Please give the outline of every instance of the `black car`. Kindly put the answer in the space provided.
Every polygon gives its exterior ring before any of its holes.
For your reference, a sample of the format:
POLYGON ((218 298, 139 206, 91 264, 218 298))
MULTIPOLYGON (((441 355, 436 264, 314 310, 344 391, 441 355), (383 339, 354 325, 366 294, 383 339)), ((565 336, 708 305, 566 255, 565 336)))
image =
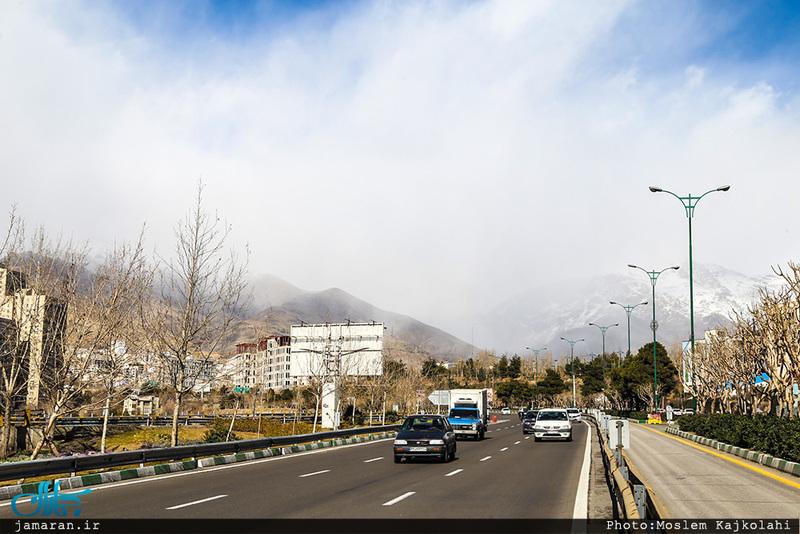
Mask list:
POLYGON ((446 463, 455 458, 457 445, 456 440, 456 435, 447 418, 441 415, 413 415, 406 418, 400 430, 395 438, 393 447, 395 463, 399 463, 403 458, 409 459, 414 458, 434 458, 446 463))
POLYGON ((523 421, 523 434, 533 433, 533 427, 535 423, 539 410, 528 410, 524 416, 523 421))

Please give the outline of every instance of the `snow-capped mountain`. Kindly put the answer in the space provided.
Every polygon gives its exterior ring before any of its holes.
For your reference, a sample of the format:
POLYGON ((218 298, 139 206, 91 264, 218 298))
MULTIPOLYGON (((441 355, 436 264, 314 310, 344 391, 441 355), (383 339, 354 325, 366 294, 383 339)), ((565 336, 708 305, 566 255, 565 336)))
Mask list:
MULTIPOLYGON (((609 304, 613 300, 629 307, 645 301, 647 305, 638 306, 631 313, 631 348, 634 352, 643 345, 652 341, 653 289, 650 277, 638 268, 627 272, 577 280, 567 283, 536 287, 502 304, 487 314, 472 319, 479 346, 494 347, 498 352, 525 354, 525 347, 547 347, 554 355, 569 351, 569 345, 561 337, 574 340, 582 338, 587 341, 575 345, 575 355, 596 354, 602 352, 602 335, 600 328, 589 326, 590 322, 603 326, 619 323, 619 327, 612 327, 607 330, 605 338, 607 352, 627 350, 627 315, 622 306, 609 304)), ((781 285, 781 279, 775 276, 754 277, 731 271, 719 266, 694 264, 695 339, 703 339, 705 330, 728 324, 732 309, 743 310, 757 300, 759 288, 775 289, 781 285)), ((658 277, 655 289, 656 299, 657 340, 668 348, 690 337, 689 271, 687 265, 681 265, 679 270, 666 270, 658 277)))

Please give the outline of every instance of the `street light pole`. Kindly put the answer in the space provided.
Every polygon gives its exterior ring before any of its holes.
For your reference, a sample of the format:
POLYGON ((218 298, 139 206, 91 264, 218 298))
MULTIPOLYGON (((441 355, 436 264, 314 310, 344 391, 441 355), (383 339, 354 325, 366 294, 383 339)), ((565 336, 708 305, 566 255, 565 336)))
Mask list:
POLYGON ((647 300, 638 304, 631 306, 626 306, 614 301, 610 301, 610 304, 614 305, 618 305, 622 307, 626 311, 627 319, 628 348, 627 356, 630 356, 631 352, 631 347, 630 324, 631 314, 634 308, 641 305, 646 305, 648 304, 647 300))
POLYGON ((654 397, 656 411, 658 407, 657 367, 656 344, 656 331, 658 327, 658 323, 656 321, 656 310, 655 289, 658 276, 665 271, 671 269, 678 270, 680 266, 674 266, 663 269, 660 271, 648 271, 641 267, 629 263, 628 267, 639 269, 645 272, 651 280, 652 288, 653 318, 651 324, 651 328, 653 331, 653 352, 654 374, 654 397))
MULTIPOLYGON (((690 194, 686 197, 682 197, 670 191, 654 186, 649 187, 650 191, 655 193, 662 192, 670 194, 680 200, 685 209, 686 215, 688 220, 689 242, 689 274, 690 296, 690 340, 693 362, 695 351, 695 329, 693 299, 693 273, 692 250, 692 221, 694 214, 694 210, 699 200, 708 194, 714 192, 727 192, 730 188, 729 184, 707 191, 698 197, 694 197, 690 194)), ((697 413, 697 406, 696 387, 694 373, 694 362, 692 366, 693 405, 695 413, 697 413)))
POLYGON ((560 338, 565 341, 566 341, 570 344, 571 348, 571 360, 572 382, 572 408, 575 408, 576 398, 575 382, 574 367, 574 345, 578 342, 586 340, 584 339, 574 340, 569 340, 563 337, 560 338))
POLYGON ((605 408, 606 388, 606 362, 605 339, 605 335, 607 330, 611 327, 616 327, 620 325, 617 323, 606 326, 601 326, 594 323, 589 323, 589 325, 596 326, 601 330, 602 336, 603 376, 603 394, 604 406, 605 408))
POLYGON ((535 360, 535 371, 534 375, 535 381, 535 396, 537 400, 537 408, 538 406, 538 353, 548 349, 545 347, 541 349, 534 349, 530 347, 526 347, 527 350, 531 350, 534 352, 535 360))

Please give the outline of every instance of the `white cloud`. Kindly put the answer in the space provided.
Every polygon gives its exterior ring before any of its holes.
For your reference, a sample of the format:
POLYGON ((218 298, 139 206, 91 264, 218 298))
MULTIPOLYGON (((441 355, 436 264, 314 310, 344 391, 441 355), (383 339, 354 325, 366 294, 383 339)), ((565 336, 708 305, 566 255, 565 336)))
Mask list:
POLYGON ((682 194, 696 194, 728 182, 732 192, 703 200, 696 218, 695 258, 756 274, 793 257, 799 224, 796 144, 800 133, 795 94, 764 79, 761 84, 737 80, 737 72, 706 65, 701 56, 664 64, 670 46, 692 50, 684 37, 697 29, 695 18, 667 17, 662 27, 642 28, 636 15, 648 7, 639 3, 517 2, 363 3, 319 24, 313 17, 234 42, 219 35, 162 36, 145 32, 106 5, 82 4, 67 7, 4 3, 0 10, 0 70, 10 83, 0 84, 0 121, 11 126, 0 133, 4 204, 19 203, 25 217, 102 245, 135 235, 141 222, 148 222, 150 241, 162 251, 171 247, 172 227, 191 202, 193 186, 201 176, 209 183, 207 204, 233 223, 238 243, 250 242, 253 273, 270 272, 308 290, 338 286, 376 305, 436 323, 438 317, 483 310, 527 287, 591 272, 625 269, 627 262, 668 265, 686 260, 686 221, 678 201, 646 191, 652 183, 682 194))

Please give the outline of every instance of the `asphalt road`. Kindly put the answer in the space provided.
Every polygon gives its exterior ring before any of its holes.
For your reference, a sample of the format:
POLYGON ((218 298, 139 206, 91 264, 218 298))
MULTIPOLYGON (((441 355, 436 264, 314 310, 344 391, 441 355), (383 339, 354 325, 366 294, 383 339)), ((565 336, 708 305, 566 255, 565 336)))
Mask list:
MULTIPOLYGON (((523 435, 520 420, 512 416, 490 425, 491 430, 483 441, 458 441, 457 459, 447 464, 425 461, 393 463, 392 440, 364 443, 118 483, 92 487, 92 493, 81 497, 82 518, 170 518, 175 519, 228 518, 324 519, 447 518, 573 518, 577 496, 586 499, 586 482, 579 491, 589 429, 586 423, 574 424, 574 440, 570 442, 555 441, 535 443, 533 437, 523 435)), ((0 503, 0 518, 15 518, 8 503, 0 503)), ((24 514, 27 504, 19 507, 24 514)))
POLYGON ((800 479, 773 469, 664 433, 660 426, 631 424, 631 449, 625 452, 672 517, 700 519, 713 518, 798 518, 800 514, 800 479))

